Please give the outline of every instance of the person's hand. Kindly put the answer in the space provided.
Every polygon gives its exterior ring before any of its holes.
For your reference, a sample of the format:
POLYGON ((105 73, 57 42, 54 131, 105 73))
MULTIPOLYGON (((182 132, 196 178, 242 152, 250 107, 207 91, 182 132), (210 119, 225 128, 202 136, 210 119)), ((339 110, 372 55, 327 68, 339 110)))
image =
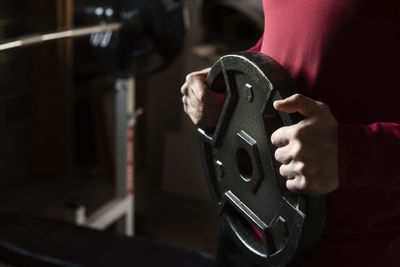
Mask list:
POLYGON ((205 83, 206 77, 210 70, 210 68, 187 74, 186 81, 181 88, 183 106, 185 111, 196 126, 204 128, 214 128, 216 125, 224 103, 226 98, 225 94, 215 92, 210 90, 205 83))
POLYGON ((294 125, 281 127, 271 135, 271 143, 278 147, 275 153, 276 160, 282 164, 279 171, 282 176, 287 178, 286 187, 291 191, 296 193, 314 195, 326 194, 333 191, 339 187, 338 166, 338 151, 337 122, 326 104, 314 100, 299 94, 296 94, 285 99, 274 102, 274 108, 279 111, 290 113, 298 112, 306 118, 294 125))

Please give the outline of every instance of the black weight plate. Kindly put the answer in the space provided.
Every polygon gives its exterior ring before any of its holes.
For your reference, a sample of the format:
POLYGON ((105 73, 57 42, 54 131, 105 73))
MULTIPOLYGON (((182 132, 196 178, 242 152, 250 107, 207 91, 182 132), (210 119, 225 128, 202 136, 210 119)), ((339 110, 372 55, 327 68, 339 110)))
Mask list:
POLYGON ((317 243, 325 223, 325 197, 305 196, 290 193, 285 186, 285 179, 279 175, 279 165, 274 158, 275 147, 270 143, 270 135, 281 126, 294 124, 300 120, 300 115, 278 112, 273 108, 272 101, 288 97, 293 94, 294 82, 280 65, 271 58, 261 53, 245 52, 240 54, 224 56, 215 63, 206 80, 207 85, 214 91, 226 91, 227 97, 216 128, 212 130, 198 129, 200 135, 203 164, 211 193, 217 204, 221 216, 229 226, 232 236, 243 250, 247 252, 252 261, 263 266, 286 266, 303 258, 317 243), (260 239, 252 228, 256 229, 262 234, 260 239))

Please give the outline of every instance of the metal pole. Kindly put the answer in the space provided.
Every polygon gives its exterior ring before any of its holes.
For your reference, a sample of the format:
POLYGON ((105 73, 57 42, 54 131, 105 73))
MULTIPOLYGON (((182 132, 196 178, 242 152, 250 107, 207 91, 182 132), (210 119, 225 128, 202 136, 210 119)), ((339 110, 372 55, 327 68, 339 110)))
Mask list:
POLYGON ((115 102, 115 140, 115 165, 116 187, 116 193, 118 198, 126 199, 126 205, 125 222, 119 227, 123 226, 124 228, 123 232, 131 237, 134 233, 134 153, 134 137, 135 115, 135 83, 134 78, 130 75, 126 75, 122 74, 115 82, 116 97, 115 102))
POLYGON ((111 31, 118 31, 125 25, 120 22, 115 22, 113 23, 84 27, 77 28, 69 30, 54 32, 50 33, 40 34, 41 33, 25 36, 18 38, 9 40, 0 44, 0 52, 6 51, 11 49, 33 45, 38 44, 49 41, 58 40, 68 38, 72 38, 86 36, 96 33, 111 31))

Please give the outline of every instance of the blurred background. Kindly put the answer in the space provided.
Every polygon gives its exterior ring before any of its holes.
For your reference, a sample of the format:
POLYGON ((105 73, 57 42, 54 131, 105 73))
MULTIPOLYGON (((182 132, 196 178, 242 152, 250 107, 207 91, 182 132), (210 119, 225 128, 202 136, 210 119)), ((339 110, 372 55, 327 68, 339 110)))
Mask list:
MULTIPOLYGON (((154 1, 144 0, 116 1, 108 0, 61 0, 21 1, 1 0, 0 5, 0 43, 34 33, 50 32, 112 22, 115 13, 129 15, 128 11, 145 9, 145 19, 133 22, 134 35, 126 37, 130 32, 113 32, 111 37, 94 35, 60 40, 0 52, 0 213, 10 212, 74 222, 80 207, 84 207, 88 216, 113 198, 116 193, 116 168, 121 167, 116 162, 115 148, 119 138, 115 135, 115 79, 123 68, 135 81, 135 114, 136 122, 134 142, 124 148, 128 151, 134 149, 134 204, 132 208, 135 235, 161 243, 215 254, 217 244, 218 218, 203 175, 195 128, 182 110, 180 88, 189 72, 211 66, 221 55, 245 50, 255 44, 264 29, 261 1, 219 0, 154 1), (160 4, 166 9, 178 8, 183 20, 173 21, 167 30, 157 30, 158 25, 166 24, 156 9, 160 4)), ((113 223, 104 230, 121 231, 113 223)))

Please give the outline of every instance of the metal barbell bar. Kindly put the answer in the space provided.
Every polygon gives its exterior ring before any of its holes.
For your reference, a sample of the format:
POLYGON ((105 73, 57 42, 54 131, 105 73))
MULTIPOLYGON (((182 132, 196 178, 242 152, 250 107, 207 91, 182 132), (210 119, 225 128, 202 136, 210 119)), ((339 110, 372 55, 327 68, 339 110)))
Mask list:
POLYGON ((6 51, 17 48, 39 44, 45 42, 63 39, 80 37, 84 36, 88 36, 95 33, 99 33, 111 31, 118 31, 122 29, 125 23, 119 22, 114 22, 112 23, 83 27, 68 30, 45 33, 44 34, 40 33, 24 36, 17 38, 9 40, 0 44, 0 52, 6 51))

